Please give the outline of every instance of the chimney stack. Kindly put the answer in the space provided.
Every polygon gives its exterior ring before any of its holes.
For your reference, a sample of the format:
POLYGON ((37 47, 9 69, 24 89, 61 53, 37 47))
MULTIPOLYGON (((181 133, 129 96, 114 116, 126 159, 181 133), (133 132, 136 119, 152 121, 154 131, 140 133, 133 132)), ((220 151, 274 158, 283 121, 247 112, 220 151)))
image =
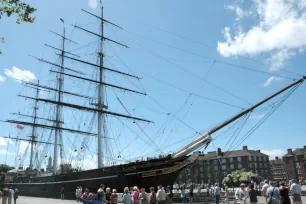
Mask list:
POLYGON ((222 156, 222 153, 221 148, 218 148, 218 156, 222 156))
POLYGON ((246 151, 248 150, 248 147, 247 146, 243 146, 243 150, 246 151))
POLYGON ((278 160, 279 159, 276 155, 275 159, 278 160))
POLYGON ((257 152, 262 152, 259 150, 257 150, 257 152))
POLYGON ((306 145, 304 145, 304 150, 306 150, 306 145))
POLYGON ((288 154, 292 155, 293 154, 292 149, 289 149, 287 150, 288 154))

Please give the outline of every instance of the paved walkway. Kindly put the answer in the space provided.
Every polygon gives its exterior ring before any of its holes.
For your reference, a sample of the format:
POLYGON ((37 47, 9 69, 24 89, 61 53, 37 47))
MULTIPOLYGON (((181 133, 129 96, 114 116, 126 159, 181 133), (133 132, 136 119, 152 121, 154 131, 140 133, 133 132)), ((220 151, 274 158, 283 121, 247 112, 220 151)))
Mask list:
MULTIPOLYGON (((65 200, 53 199, 41 198, 25 197, 21 196, 17 201, 17 204, 70 204, 72 203, 77 204, 77 202, 72 200, 65 200)), ((258 204, 265 204, 263 197, 262 198, 260 195, 258 204)), ((303 203, 306 203, 306 197, 304 196, 302 197, 303 203)), ((233 203, 232 201, 231 204, 233 203)), ((196 202, 195 204, 197 204, 196 202)), ((202 202, 201 204, 203 204, 202 202)))

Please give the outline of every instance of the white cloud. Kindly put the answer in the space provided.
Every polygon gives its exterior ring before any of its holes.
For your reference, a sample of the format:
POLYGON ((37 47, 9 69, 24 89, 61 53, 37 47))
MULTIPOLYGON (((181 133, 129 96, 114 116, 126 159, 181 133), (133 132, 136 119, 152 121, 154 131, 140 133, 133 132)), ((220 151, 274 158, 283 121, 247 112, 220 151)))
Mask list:
POLYGON ((283 79, 279 77, 271 76, 273 77, 269 77, 265 83, 263 85, 266 87, 270 86, 273 81, 279 81, 283 79))
POLYGON ((97 8, 97 0, 89 0, 88 3, 89 3, 89 7, 93 9, 97 8))
POLYGON ((272 150, 261 150, 262 153, 267 154, 270 158, 271 159, 275 159, 276 156, 280 158, 287 153, 286 152, 286 151, 279 149, 274 149, 272 150))
POLYGON ((2 137, 0 137, 0 146, 7 146, 9 144, 13 144, 12 140, 11 139, 7 139, 2 137))
POLYGON ((225 5, 225 8, 226 10, 235 11, 235 12, 237 16, 236 21, 237 19, 237 21, 249 16, 252 14, 252 11, 248 11, 244 10, 240 7, 237 5, 225 5))
POLYGON ((0 74, 0 84, 5 82, 6 79, 2 76, 0 74))
MULTIPOLYGON (((226 27, 223 30, 225 41, 223 42, 218 41, 217 49, 222 56, 227 57, 238 55, 254 55, 272 52, 273 55, 268 60, 275 69, 279 69, 284 66, 284 62, 294 56, 297 52, 304 51, 306 46, 306 5, 305 0, 299 0, 295 1, 287 0, 253 0, 253 4, 252 8, 255 8, 254 12, 258 18, 258 22, 243 33, 239 28, 232 37, 230 28, 226 27)), ((245 16, 245 11, 238 7, 234 7, 238 19, 245 16)))
POLYGON ((264 114, 257 114, 259 115, 254 115, 250 116, 250 119, 260 119, 264 117, 266 115, 264 114))
POLYGON ((28 82, 31 81, 36 80, 36 76, 31 72, 27 70, 22 70, 14 66, 13 66, 12 70, 6 69, 5 68, 4 73, 8 76, 12 78, 18 82, 20 82, 21 81, 17 81, 20 80, 28 82))

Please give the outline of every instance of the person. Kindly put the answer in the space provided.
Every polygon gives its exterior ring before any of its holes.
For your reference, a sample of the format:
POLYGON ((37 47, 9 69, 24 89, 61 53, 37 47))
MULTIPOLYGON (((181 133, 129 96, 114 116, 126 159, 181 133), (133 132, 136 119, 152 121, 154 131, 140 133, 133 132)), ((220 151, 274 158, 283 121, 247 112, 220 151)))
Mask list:
POLYGON ((9 190, 10 192, 10 196, 8 198, 8 204, 11 204, 14 197, 14 190, 12 186, 9 190))
POLYGON ((219 204, 220 200, 220 190, 221 190, 218 183, 215 184, 214 193, 216 201, 216 204, 219 204))
POLYGON ((292 185, 291 183, 290 189, 292 196, 293 203, 301 203, 301 186, 297 183, 295 179, 293 180, 292 181, 292 185))
POLYGON ((276 183, 272 181, 270 183, 270 187, 267 189, 266 194, 267 199, 267 203, 272 204, 279 204, 279 192, 277 188, 276 187, 276 183))
POLYGON ((224 184, 225 198, 224 203, 230 204, 229 203, 229 190, 227 184, 224 184))
POLYGON ((76 198, 77 202, 79 202, 82 195, 82 194, 81 190, 79 186, 77 186, 75 196, 76 194, 76 198))
POLYGON ((89 195, 89 190, 90 189, 86 188, 84 193, 81 198, 82 199, 87 199, 89 195))
POLYGON ((133 204, 139 204, 139 199, 138 199, 140 191, 139 190, 137 186, 134 186, 133 190, 134 190, 133 194, 132 198, 133 196, 133 204))
POLYGON ((142 188, 140 194, 139 193, 139 198, 140 204, 148 204, 149 202, 148 203, 148 198, 146 192, 145 193, 145 188, 142 188))
POLYGON ((288 188, 285 187, 285 182, 281 182, 280 185, 279 189, 280 197, 280 203, 283 204, 291 204, 291 201, 289 196, 289 192, 288 188))
POLYGON ((110 204, 117 204, 118 202, 118 195, 116 189, 114 189, 112 190, 113 194, 112 192, 110 199, 110 204))
POLYGON ((181 194, 180 195, 182 202, 182 204, 185 204, 186 194, 185 195, 185 191, 182 187, 181 189, 181 194))
POLYGON ((245 188, 245 184, 243 183, 241 183, 240 188, 236 190, 235 195, 236 200, 244 201, 243 202, 243 204, 246 204, 247 198, 249 197, 248 193, 245 188))
POLYGON ((8 188, 6 187, 4 187, 2 194, 2 204, 7 204, 8 197, 10 196, 10 192, 8 188))
POLYGON ((189 203, 192 204, 193 204, 193 189, 191 186, 189 194, 189 203))
POLYGON ((262 187, 262 193, 266 200, 267 203, 267 198, 266 194, 267 190, 269 187, 269 181, 268 180, 264 180, 264 185, 262 187))
POLYGON ((97 192, 97 200, 100 201, 105 201, 105 197, 104 186, 105 188, 104 184, 101 184, 100 187, 97 192))
POLYGON ((108 186, 106 189, 105 196, 105 200, 107 204, 111 203, 110 202, 110 198, 112 194, 111 191, 111 190, 108 186))
POLYGON ((152 188, 151 186, 150 191, 150 204, 156 204, 157 203, 156 194, 153 186, 152 188))
POLYGON ((131 204, 131 197, 132 197, 130 193, 129 194, 129 189, 130 188, 126 187, 124 189, 123 201, 122 199, 123 204, 131 204))
POLYGON ((157 203, 160 204, 165 204, 166 202, 166 193, 162 186, 160 186, 162 185, 158 186, 158 190, 156 195, 157 203))
POLYGON ((167 202, 168 204, 172 204, 173 200, 172 202, 173 198, 173 193, 171 187, 172 186, 168 186, 166 190, 167 198, 167 202))
POLYGON ((16 204, 16 200, 18 199, 19 192, 17 188, 16 188, 14 192, 14 204, 16 204))
POLYGON ((61 190, 61 199, 64 200, 64 198, 65 190, 64 185, 61 190))
POLYGON ((250 186, 250 190, 248 192, 250 200, 250 202, 251 204, 255 204, 259 202, 258 201, 257 196, 258 196, 257 192, 254 188, 254 184, 251 184, 250 186))

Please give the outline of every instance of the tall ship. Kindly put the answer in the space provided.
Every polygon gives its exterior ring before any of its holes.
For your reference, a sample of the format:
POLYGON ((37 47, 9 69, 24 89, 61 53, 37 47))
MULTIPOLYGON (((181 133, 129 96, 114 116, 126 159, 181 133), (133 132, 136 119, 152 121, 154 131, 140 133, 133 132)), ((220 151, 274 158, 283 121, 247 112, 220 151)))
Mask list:
MULTIPOLYGON (((54 86, 48 86, 42 79, 36 82, 20 81, 24 86, 35 90, 36 96, 18 95, 34 103, 33 114, 12 113, 22 119, 9 119, 1 122, 14 124, 19 129, 23 131, 25 127, 30 128, 30 133, 24 136, 1 136, 7 139, 26 142, 29 154, 29 166, 24 169, 24 156, 17 155, 17 168, 9 172, 5 178, 5 185, 18 188, 21 195, 25 196, 48 197, 59 198, 61 188, 65 187, 66 197, 74 199, 76 186, 81 186, 95 192, 99 186, 103 184, 119 191, 125 187, 138 186, 148 189, 152 186, 164 185, 163 186, 173 185, 178 175, 186 166, 194 164, 207 146, 213 143, 215 134, 225 128, 235 124, 250 115, 253 111, 276 98, 278 102, 268 106, 274 111, 306 78, 303 76, 270 96, 241 111, 205 132, 199 133, 197 138, 171 153, 164 153, 162 149, 155 144, 153 137, 147 134, 141 123, 153 123, 148 119, 135 116, 118 96, 115 91, 143 95, 147 94, 142 91, 128 88, 115 83, 111 83, 107 81, 113 75, 129 80, 140 80, 141 78, 131 73, 123 72, 118 69, 105 66, 105 57, 107 53, 104 46, 105 42, 124 48, 129 47, 104 35, 105 24, 112 26, 120 30, 121 27, 105 19, 103 15, 103 7, 101 7, 101 17, 82 9, 84 13, 100 21, 100 34, 74 24, 74 29, 87 34, 98 39, 98 51, 92 54, 99 56, 97 62, 91 62, 83 60, 71 51, 67 51, 66 47, 67 43, 76 43, 75 41, 67 37, 65 27, 62 34, 51 31, 61 39, 61 47, 46 45, 55 51, 59 58, 57 62, 38 57, 33 57, 43 63, 52 66, 50 73, 56 75, 54 86), (132 161, 128 161, 121 157, 119 151, 117 158, 110 158, 113 150, 109 140, 121 141, 120 139, 112 137, 107 133, 110 128, 107 121, 110 117, 129 120, 134 124, 134 128, 140 131, 148 145, 160 153, 159 156, 136 159, 132 161), (85 152, 93 143, 97 150, 97 154, 93 153, 91 159, 97 163, 96 169, 87 170, 80 167, 85 157, 85 152), (111 89, 124 113, 112 111, 109 107, 113 105, 107 103, 106 89, 111 89), (67 134, 75 136, 70 145, 78 144, 70 151, 70 155, 65 155, 64 139, 67 134), (89 68, 81 71, 67 66, 66 61, 77 63, 89 68), (75 116, 68 113, 67 109, 87 113, 86 117, 75 116), (75 91, 75 81, 81 82, 83 90, 79 92, 75 91), (65 122, 69 117, 73 117, 74 123, 65 122), (74 157, 73 162, 67 162, 69 157, 74 157), (87 70, 96 69, 91 73, 87 70), (85 95, 86 91, 92 95, 85 95)), ((251 133, 262 123, 258 123, 246 135, 251 133)))

